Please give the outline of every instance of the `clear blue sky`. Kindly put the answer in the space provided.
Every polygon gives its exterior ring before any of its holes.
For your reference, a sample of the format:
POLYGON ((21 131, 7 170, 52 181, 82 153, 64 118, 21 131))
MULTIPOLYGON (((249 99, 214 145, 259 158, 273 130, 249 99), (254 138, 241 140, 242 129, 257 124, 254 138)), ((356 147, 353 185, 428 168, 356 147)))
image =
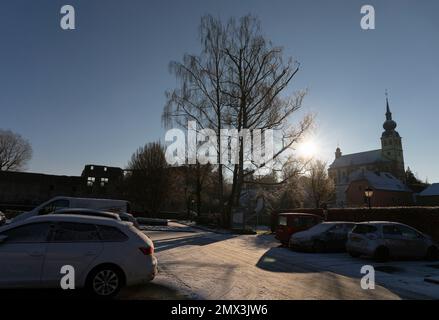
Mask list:
POLYGON ((430 182, 439 182, 438 160, 439 86, 439 1, 379 0, 339 0, 262 1, 258 0, 218 0, 153 1, 41 0, 37 1, 1 0, 0 8, 0 128, 10 129, 30 139, 35 153, 28 170, 38 172, 79 175, 85 163, 125 166, 132 152, 146 142, 164 138, 160 118, 165 100, 163 91, 175 87, 176 81, 168 72, 168 61, 180 59, 184 53, 198 53, 197 29, 201 15, 209 13, 224 19, 249 13, 257 15, 261 20, 264 33, 278 45, 284 46, 286 54, 293 56, 301 62, 302 68, 290 90, 309 88, 309 94, 304 103, 304 112, 317 112, 317 136, 322 147, 321 157, 331 162, 338 143, 345 154, 379 148, 385 109, 384 90, 389 88, 391 108, 403 141, 406 163, 423 179, 428 178, 430 182), (63 4, 75 5, 77 27, 76 31, 64 31, 59 28, 60 9, 63 4), (373 4, 376 10, 376 31, 360 30, 360 9, 363 4, 373 4))

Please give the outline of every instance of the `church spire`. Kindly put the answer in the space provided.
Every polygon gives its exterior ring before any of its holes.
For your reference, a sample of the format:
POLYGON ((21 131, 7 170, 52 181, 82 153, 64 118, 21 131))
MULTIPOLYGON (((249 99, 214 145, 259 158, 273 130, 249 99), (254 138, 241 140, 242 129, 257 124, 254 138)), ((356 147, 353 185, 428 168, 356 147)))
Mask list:
POLYGON ((392 114, 390 110, 387 89, 385 94, 386 96, 386 120, 383 125, 383 127, 385 130, 385 132, 389 132, 394 131, 397 126, 396 122, 392 120, 392 114))
POLYGON ((392 120, 392 114, 390 110, 388 98, 388 94, 387 89, 385 94, 386 96, 386 120, 388 121, 392 120))

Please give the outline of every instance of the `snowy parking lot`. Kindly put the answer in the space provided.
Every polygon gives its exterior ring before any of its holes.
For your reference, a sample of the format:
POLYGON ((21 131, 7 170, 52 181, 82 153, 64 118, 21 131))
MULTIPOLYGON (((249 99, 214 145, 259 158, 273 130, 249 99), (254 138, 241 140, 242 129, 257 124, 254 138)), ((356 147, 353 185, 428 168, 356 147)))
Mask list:
POLYGON ((154 298, 223 299, 439 299, 439 285, 425 281, 426 277, 433 279, 439 277, 439 262, 435 263, 424 261, 395 261, 387 263, 377 263, 368 259, 355 259, 344 253, 319 254, 294 252, 279 245, 272 235, 244 235, 222 234, 192 228, 174 223, 158 231, 148 230, 143 231, 154 240, 159 263, 160 273, 150 286, 124 290, 121 299, 149 299, 154 291, 154 298), (376 287, 373 291, 361 289, 360 280, 363 275, 360 272, 362 265, 374 265, 376 272, 376 287), (174 232, 179 228, 183 228, 178 232, 174 232), (151 290, 153 285, 157 290, 151 290))
MULTIPOLYGON (((385 263, 377 263, 367 258, 352 258, 346 253, 311 253, 295 252, 281 246, 272 234, 240 235, 225 232, 219 233, 172 222, 167 226, 145 227, 143 232, 153 239, 160 272, 151 283, 134 287, 123 288, 118 298, 139 300, 152 299, 277 299, 281 300, 304 299, 439 299, 439 262, 417 261, 392 261, 385 263), (372 290, 361 289, 361 268, 365 265, 372 265, 375 269, 376 287, 372 290)), ((34 290, 21 290, 13 292, 1 292, 9 297, 50 298, 84 298, 83 292, 77 289, 73 292, 42 290, 36 295, 34 290)))

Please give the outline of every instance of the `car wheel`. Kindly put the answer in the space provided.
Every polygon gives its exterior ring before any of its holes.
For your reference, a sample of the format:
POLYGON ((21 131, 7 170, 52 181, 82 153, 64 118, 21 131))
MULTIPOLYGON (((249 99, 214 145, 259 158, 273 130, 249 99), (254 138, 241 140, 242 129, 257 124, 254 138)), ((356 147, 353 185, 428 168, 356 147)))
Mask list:
POLYGON ((111 298, 117 295, 124 283, 124 277, 122 271, 118 268, 109 264, 108 266, 102 266, 95 269, 90 273, 87 282, 87 288, 90 293, 95 297, 100 298, 111 298))
POLYGON ((437 247, 433 246, 432 246, 428 248, 426 258, 429 261, 435 261, 439 259, 439 249, 437 247))
POLYGON ((381 246, 376 249, 374 255, 374 259, 378 262, 385 262, 389 260, 390 256, 390 254, 388 248, 381 246))
POLYGON ((349 251, 349 255, 354 258, 357 258, 361 256, 361 254, 357 252, 355 252, 349 251))
POLYGON ((317 253, 321 252, 325 252, 326 251, 326 247, 325 243, 319 240, 315 240, 317 241, 314 241, 313 246, 313 251, 317 253))

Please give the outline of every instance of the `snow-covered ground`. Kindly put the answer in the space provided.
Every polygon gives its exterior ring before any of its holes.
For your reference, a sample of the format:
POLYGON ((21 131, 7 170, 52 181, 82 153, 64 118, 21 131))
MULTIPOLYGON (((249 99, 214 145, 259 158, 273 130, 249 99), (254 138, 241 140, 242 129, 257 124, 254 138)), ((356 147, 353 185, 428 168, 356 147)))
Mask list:
MULTIPOLYGON (((423 261, 407 262, 376 263, 367 259, 355 259, 345 254, 321 254, 299 253, 280 247, 272 235, 244 235, 220 234, 202 230, 192 229, 185 226, 185 232, 172 232, 179 224, 171 224, 169 231, 145 231, 155 242, 160 272, 149 288, 157 283, 163 293, 160 297, 174 298, 166 295, 166 291, 173 292, 181 298, 198 299, 394 299, 407 298, 424 299, 439 298, 439 285, 423 281, 426 276, 439 277, 439 269, 435 268, 436 264, 423 261), (363 290, 360 285, 361 267, 367 264, 377 267, 376 276, 377 285, 375 290, 363 290)), ((149 297, 139 288, 135 293, 128 291, 124 298, 144 299, 149 297)))

